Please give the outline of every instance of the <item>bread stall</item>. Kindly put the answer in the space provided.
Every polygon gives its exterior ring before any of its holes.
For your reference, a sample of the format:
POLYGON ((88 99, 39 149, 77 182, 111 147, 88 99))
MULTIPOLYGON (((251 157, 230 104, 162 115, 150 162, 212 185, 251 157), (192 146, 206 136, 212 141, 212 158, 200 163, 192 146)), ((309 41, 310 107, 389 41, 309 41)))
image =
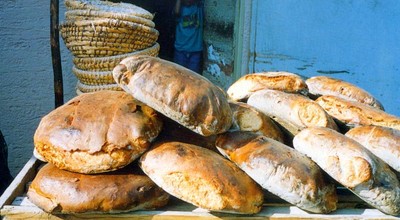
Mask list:
POLYGON ((86 218, 173 219, 264 219, 269 218, 300 219, 398 219, 400 212, 399 154, 400 148, 400 118, 386 113, 377 99, 358 86, 339 79, 317 76, 307 79, 293 73, 276 71, 245 74, 224 91, 204 77, 176 64, 157 57, 157 32, 152 26, 150 15, 136 8, 128 11, 129 17, 123 12, 110 18, 105 7, 81 0, 67 0, 71 7, 90 7, 72 10, 68 14, 71 21, 61 25, 61 32, 68 48, 74 53, 74 73, 78 77, 77 95, 43 117, 34 134, 34 154, 0 199, 1 215, 4 219, 82 219, 86 218), (144 34, 133 40, 140 43, 115 43, 122 34, 131 34, 136 31, 144 34), (106 37, 93 35, 103 31, 110 31, 106 37), (105 44, 88 37, 111 40, 105 44), (117 17, 133 23, 109 20, 117 17), (91 26, 96 27, 92 35, 88 35, 91 26))

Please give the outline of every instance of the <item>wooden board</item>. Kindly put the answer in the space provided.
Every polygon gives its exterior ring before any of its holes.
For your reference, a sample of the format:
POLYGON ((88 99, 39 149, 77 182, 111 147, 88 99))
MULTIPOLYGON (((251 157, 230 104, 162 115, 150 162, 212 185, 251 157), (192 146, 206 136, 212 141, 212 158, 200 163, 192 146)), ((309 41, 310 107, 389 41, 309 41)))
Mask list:
POLYGON ((345 189, 338 189, 339 199, 338 210, 329 214, 310 214, 277 198, 270 194, 266 196, 267 200, 261 212, 255 215, 242 215, 212 212, 197 207, 177 199, 173 197, 167 206, 159 210, 145 211, 141 211, 113 214, 98 214, 94 213, 76 214, 50 214, 45 212, 33 204, 27 199, 26 194, 27 185, 32 181, 36 174, 38 169, 42 163, 35 158, 32 157, 17 176, 9 187, 0 198, 0 215, 5 219, 168 219, 249 219, 400 219, 400 216, 397 217, 386 215, 375 209, 368 208, 361 200, 345 189))

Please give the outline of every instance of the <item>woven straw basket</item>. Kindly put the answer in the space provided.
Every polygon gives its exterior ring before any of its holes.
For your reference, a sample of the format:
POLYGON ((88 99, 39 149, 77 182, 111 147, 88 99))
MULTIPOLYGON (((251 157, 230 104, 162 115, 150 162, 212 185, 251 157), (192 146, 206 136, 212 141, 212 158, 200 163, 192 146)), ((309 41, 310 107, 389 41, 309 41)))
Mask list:
POLYGON ((131 4, 125 3, 114 3, 106 1, 94 0, 65 0, 65 4, 67 9, 70 10, 74 10, 78 9, 85 10, 89 9, 98 11, 102 11, 115 13, 119 13, 123 14, 136 16, 151 20, 154 18, 153 14, 142 8, 131 4))
POLYGON ((76 86, 77 92, 77 94, 92 92, 104 90, 110 90, 119 91, 123 91, 122 88, 119 87, 118 84, 114 84, 98 85, 88 85, 84 84, 79 81, 78 81, 76 86))
POLYGON ((74 57, 73 62, 76 68, 81 69, 79 70, 98 71, 112 71, 114 67, 120 63, 124 58, 135 55, 141 55, 158 56, 160 46, 157 42, 153 46, 142 50, 136 51, 129 53, 114 56, 102 57, 92 57, 82 58, 74 57))
POLYGON ((154 28, 155 27, 155 23, 151 20, 141 17, 138 16, 115 12, 99 11, 92 10, 88 9, 89 10, 70 10, 65 12, 66 21, 67 20, 91 20, 105 18, 115 19, 133 22, 139 24, 154 28))
POLYGON ((114 79, 113 80, 113 75, 112 71, 91 71, 78 69, 76 66, 73 66, 72 71, 81 83, 92 86, 95 85, 101 85, 114 84, 116 83, 114 79))

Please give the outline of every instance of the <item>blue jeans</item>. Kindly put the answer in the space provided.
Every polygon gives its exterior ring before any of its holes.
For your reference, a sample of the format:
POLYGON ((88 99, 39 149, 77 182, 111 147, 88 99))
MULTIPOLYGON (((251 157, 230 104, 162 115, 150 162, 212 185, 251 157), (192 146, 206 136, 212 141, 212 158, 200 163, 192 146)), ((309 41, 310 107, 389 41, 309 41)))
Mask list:
POLYGON ((202 51, 194 52, 188 52, 175 50, 174 57, 174 62, 191 70, 199 74, 201 74, 201 61, 202 51))

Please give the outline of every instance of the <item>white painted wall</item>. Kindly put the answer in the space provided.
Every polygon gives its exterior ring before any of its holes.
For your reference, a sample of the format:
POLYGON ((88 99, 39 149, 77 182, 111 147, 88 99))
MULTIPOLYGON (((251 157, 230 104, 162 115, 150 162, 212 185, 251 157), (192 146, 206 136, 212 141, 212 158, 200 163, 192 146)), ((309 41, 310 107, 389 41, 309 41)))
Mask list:
MULTIPOLYGON (((31 156, 33 149, 33 135, 38 124, 42 116, 46 114, 54 108, 53 75, 50 47, 50 31, 49 27, 50 11, 50 1, 34 0, 0 0, 0 46, 0 128, 8 145, 8 149, 9 153, 8 157, 9 167, 13 176, 15 176, 31 156)), ((60 40, 63 71, 65 102, 75 95, 75 91, 76 77, 71 73, 72 61, 71 63, 72 56, 65 47, 61 38, 60 40)), ((64 13, 65 9, 62 1, 60 1, 60 20, 64 19, 64 13)))

